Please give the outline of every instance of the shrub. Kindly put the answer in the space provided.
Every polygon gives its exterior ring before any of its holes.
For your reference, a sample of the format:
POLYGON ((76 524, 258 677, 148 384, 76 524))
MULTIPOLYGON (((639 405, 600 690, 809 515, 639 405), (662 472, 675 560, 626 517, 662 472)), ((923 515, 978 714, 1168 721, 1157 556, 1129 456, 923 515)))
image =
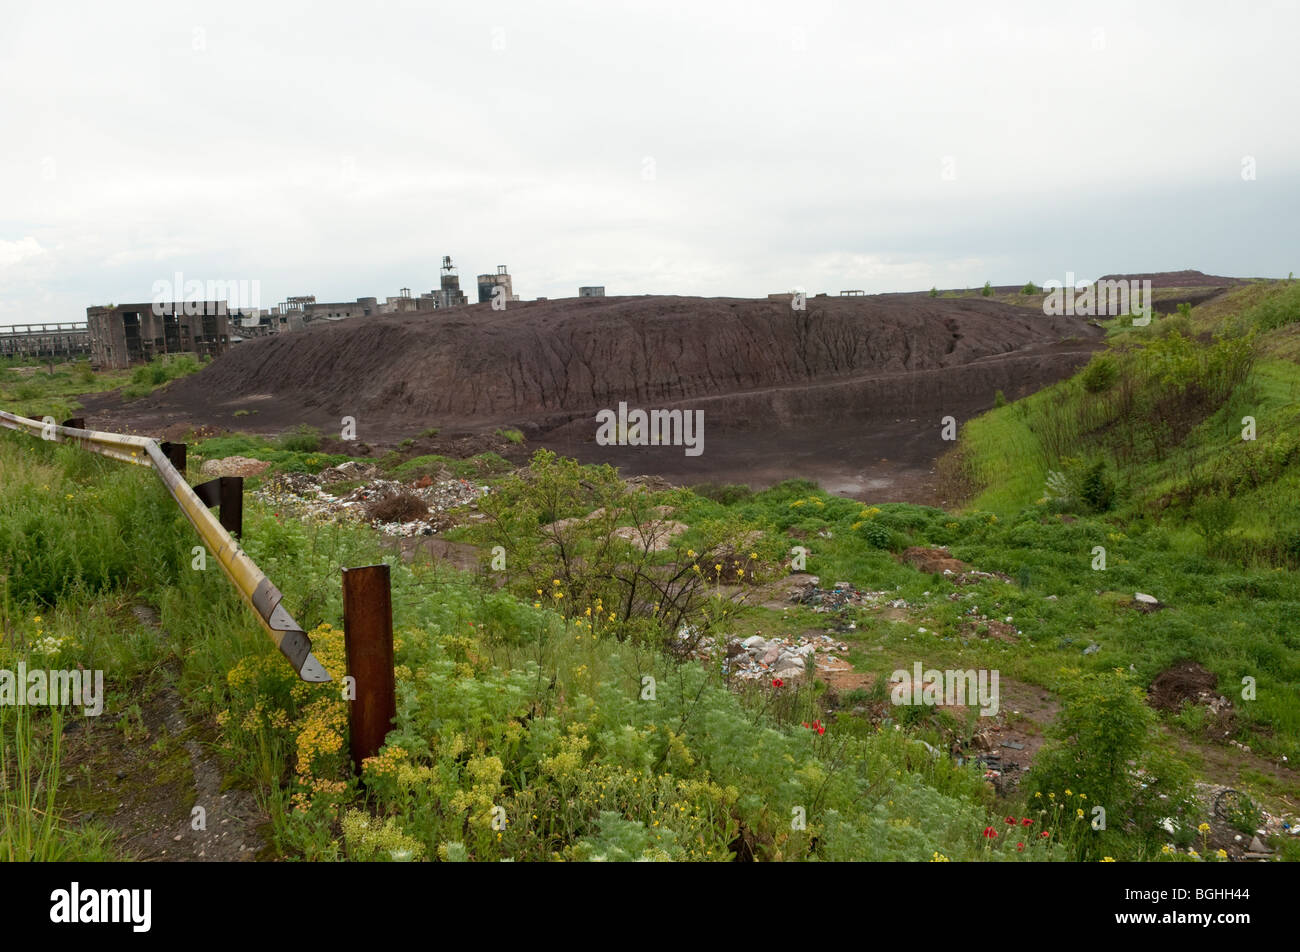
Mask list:
POLYGON ((278 441, 279 448, 287 451, 312 453, 319 451, 321 438, 319 431, 315 428, 305 424, 301 424, 293 430, 281 435, 278 441))
POLYGON ((1064 838, 1067 832, 1079 859, 1097 858, 1103 855, 1137 857, 1165 837, 1159 822, 1180 812, 1184 774, 1157 754, 1153 743, 1156 719, 1141 690, 1120 673, 1109 672, 1084 676, 1066 689, 1063 708, 1027 779, 1035 803, 1067 804, 1054 831, 1064 838), (1106 812, 1105 830, 1092 829, 1093 808, 1099 806, 1106 812))
POLYGON ((1026 284, 1022 290, 1022 294, 1028 295, 1032 295, 1040 293, 1040 289, 1031 281, 1026 284))
POLYGON ((982 289, 981 294, 986 297, 992 296, 993 292, 991 282, 986 280, 985 284, 982 289))
POLYGON ((863 525, 861 531, 862 538, 874 548, 883 549, 890 548, 894 534, 888 526, 873 520, 868 520, 863 525))
POLYGON ((1113 356, 1107 353, 1103 353, 1093 357, 1081 375, 1082 384, 1087 392, 1096 394, 1106 392, 1114 385, 1119 373, 1117 362, 1113 356))
POLYGON ((1234 505, 1228 496, 1217 496, 1204 500, 1192 509, 1193 529, 1204 538, 1207 554, 1218 550, 1235 521, 1234 505))
POLYGON ((706 483, 691 487, 692 491, 699 496, 727 506, 750 499, 754 494, 751 488, 744 484, 722 484, 706 483))
POLYGON ((1080 484, 1079 495, 1087 507, 1096 513, 1106 512, 1112 507, 1116 488, 1108 475, 1105 460, 1099 460, 1086 471, 1080 484))
POLYGON ((620 639, 634 634, 662 638, 671 651, 692 647, 676 636, 685 629, 695 638, 702 637, 733 613, 732 596, 716 587, 720 575, 732 583, 753 584, 762 565, 738 518, 730 512, 717 519, 696 521, 688 533, 673 534, 671 523, 656 510, 654 496, 627 486, 611 466, 585 467, 542 449, 534 454, 529 469, 509 475, 479 503, 485 520, 473 528, 473 539, 487 550, 499 544, 511 555, 511 589, 522 598, 546 602, 566 617, 603 618, 620 639))
POLYGON ((1288 283, 1280 287, 1270 296, 1242 314, 1243 322, 1248 326, 1253 326, 1263 333, 1300 320, 1300 284, 1288 283))

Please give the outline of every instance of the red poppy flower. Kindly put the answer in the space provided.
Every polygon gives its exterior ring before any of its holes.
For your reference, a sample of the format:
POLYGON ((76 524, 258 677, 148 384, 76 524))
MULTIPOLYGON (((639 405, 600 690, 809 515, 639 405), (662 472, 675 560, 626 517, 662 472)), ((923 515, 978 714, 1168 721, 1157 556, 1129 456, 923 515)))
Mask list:
POLYGON ((1034 820, 1028 817, 1026 817, 1021 819, 1021 826, 1028 826, 1033 824, 1034 820))
POLYGON ((1050 831, 1045 830, 1039 833, 1040 838, 1046 838, 1050 836, 1050 831))
POLYGON ((985 838, 995 838, 999 835, 994 827, 989 826, 984 829, 983 834, 985 838))
POLYGON ((806 722, 802 722, 802 727, 807 729, 811 726, 806 722))
POLYGON ((825 727, 818 724, 817 728, 817 732, 819 735, 824 735, 825 731, 825 727))
POLYGON ((772 683, 773 687, 778 688, 783 687, 784 683, 782 678, 773 678, 772 683))
POLYGON ((1022 842, 1018 842, 1017 845, 1017 850, 1018 852, 1023 851, 1024 847, 1024 843, 1022 842))
POLYGON ((1016 821, 1014 817, 1007 817, 1005 820, 1006 824, 1014 826, 1016 825, 1016 821))

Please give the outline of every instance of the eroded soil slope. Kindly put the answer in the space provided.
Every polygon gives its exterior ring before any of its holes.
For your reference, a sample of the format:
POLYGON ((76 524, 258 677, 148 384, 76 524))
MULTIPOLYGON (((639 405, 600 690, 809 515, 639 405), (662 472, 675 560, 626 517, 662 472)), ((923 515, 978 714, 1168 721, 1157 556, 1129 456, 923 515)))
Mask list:
POLYGON ((719 298, 635 297, 513 303, 501 313, 483 304, 426 315, 392 315, 310 328, 302 332, 243 343, 204 371, 130 405, 86 409, 123 427, 151 433, 182 422, 269 432, 304 423, 336 430, 343 415, 357 418, 359 438, 377 444, 399 440, 430 427, 480 429, 516 425, 537 445, 548 445, 583 459, 616 462, 628 472, 762 484, 794 474, 820 476, 856 496, 867 486, 925 472, 942 448, 938 421, 949 413, 961 420, 990 406, 998 389, 1011 399, 1073 372, 1096 347, 1103 331, 1079 318, 1053 317, 992 301, 883 295, 857 298, 811 298, 802 312, 781 301, 719 298), (688 459, 679 447, 600 447, 595 444, 594 413, 622 401, 631 407, 704 409, 707 433, 704 454, 688 459))

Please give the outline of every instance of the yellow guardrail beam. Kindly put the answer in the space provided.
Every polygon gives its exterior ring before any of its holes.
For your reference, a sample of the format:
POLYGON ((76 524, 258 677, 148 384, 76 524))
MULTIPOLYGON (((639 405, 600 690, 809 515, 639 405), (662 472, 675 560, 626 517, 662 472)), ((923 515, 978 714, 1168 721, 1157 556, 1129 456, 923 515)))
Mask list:
POLYGON ((243 599, 250 607, 277 647, 305 682, 329 682, 332 678, 311 652, 311 640, 283 606, 281 593, 245 553, 194 492, 185 479, 172 465, 156 442, 152 439, 60 426, 50 418, 39 421, 0 411, 0 426, 52 441, 73 443, 84 449, 125 462, 153 468, 243 599))

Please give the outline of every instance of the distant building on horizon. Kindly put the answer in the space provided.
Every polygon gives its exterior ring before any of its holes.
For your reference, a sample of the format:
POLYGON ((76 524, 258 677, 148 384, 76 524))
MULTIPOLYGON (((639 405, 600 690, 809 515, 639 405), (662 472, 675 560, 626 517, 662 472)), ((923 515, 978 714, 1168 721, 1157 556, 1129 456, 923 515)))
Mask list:
POLYGON ((582 298, 593 297, 605 297, 605 286, 583 286, 578 288, 578 296, 582 298))
POLYGON ((440 280, 440 288, 433 293, 437 308, 460 306, 468 303, 466 296, 460 288, 458 273, 453 264, 450 256, 443 256, 440 280))
POLYGON ((478 303, 491 303, 498 287, 504 287, 505 301, 517 301, 518 297, 513 293, 512 280, 506 265, 502 264, 497 266, 496 274, 482 274, 477 276, 478 303))
POLYGON ((189 352, 198 356, 216 357, 228 350, 231 343, 229 318, 226 301, 187 301, 156 304, 152 302, 88 307, 86 311, 90 340, 91 364, 96 367, 106 369, 125 369, 135 363, 146 362, 160 356, 189 352))

